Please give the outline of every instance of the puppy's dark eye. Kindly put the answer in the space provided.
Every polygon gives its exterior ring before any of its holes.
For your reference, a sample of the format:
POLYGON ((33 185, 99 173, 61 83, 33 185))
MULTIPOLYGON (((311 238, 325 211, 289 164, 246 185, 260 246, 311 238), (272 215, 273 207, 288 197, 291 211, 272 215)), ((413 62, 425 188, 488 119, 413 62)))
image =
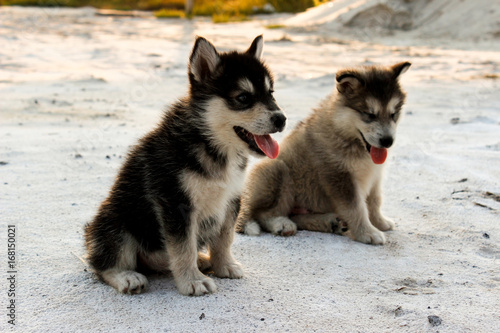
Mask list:
POLYGON ((240 93, 236 98, 238 101, 239 102, 243 104, 246 104, 250 102, 250 94, 246 93, 240 93))
POLYGON ((365 115, 365 121, 368 122, 372 122, 376 120, 377 118, 377 116, 375 114, 371 113, 365 113, 366 117, 365 115))
POLYGON ((391 118, 395 121, 398 119, 399 115, 399 111, 396 112, 391 114, 391 118))
POLYGON ((272 90, 271 88, 269 91, 269 94, 273 94, 274 92, 273 88, 272 90))

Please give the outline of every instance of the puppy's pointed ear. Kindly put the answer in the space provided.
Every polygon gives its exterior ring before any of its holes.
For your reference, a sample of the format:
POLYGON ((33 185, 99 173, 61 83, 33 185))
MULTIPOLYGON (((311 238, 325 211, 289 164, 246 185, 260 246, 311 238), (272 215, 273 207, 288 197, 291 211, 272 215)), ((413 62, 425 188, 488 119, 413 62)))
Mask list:
POLYGON ((399 76, 407 71, 411 65, 411 63, 409 62, 400 62, 402 63, 398 63, 390 67, 392 68, 393 74, 394 79, 397 79, 399 76))
POLYGON ((219 55, 215 48, 209 41, 202 37, 198 37, 193 48, 190 58, 189 67, 189 73, 193 75, 194 79, 199 82, 202 82, 214 72, 216 68, 220 61, 219 55))
POLYGON ((348 97, 353 95, 364 83, 364 82, 356 72, 349 70, 344 70, 346 71, 341 71, 336 74, 337 88, 340 94, 342 94, 348 97))
POLYGON ((251 55, 258 59, 259 60, 261 59, 263 52, 263 37, 264 36, 260 35, 255 38, 250 47, 246 52, 246 53, 251 55))

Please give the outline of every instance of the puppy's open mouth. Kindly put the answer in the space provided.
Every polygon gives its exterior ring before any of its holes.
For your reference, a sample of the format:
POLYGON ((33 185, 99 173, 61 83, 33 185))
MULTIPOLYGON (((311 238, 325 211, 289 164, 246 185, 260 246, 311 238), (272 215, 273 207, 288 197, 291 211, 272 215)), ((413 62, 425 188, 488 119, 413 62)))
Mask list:
POLYGON ((279 146, 276 140, 273 139, 269 134, 265 135, 258 135, 251 133, 243 128, 242 127, 234 126, 233 128, 235 132, 241 140, 248 144, 249 148, 253 151, 261 155, 264 155, 272 159, 274 159, 278 156, 279 152, 279 146))
POLYGON ((358 130, 361 136, 363 141, 364 141, 366 148, 368 152, 369 154, 372 146, 367 142, 367 141, 361 131, 358 130))
POLYGON ((365 144, 365 146, 372 159, 372 161, 376 164, 383 164, 385 161, 387 157, 387 149, 385 148, 381 148, 375 147, 369 144, 360 130, 359 132, 365 144))

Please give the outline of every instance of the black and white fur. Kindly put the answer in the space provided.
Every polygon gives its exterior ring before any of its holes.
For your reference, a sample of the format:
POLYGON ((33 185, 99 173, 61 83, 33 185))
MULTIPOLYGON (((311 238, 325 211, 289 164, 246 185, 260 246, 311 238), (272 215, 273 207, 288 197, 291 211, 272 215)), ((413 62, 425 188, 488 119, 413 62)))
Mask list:
POLYGON ((147 287, 147 278, 136 270, 139 265, 158 271, 172 271, 179 292, 184 295, 201 295, 217 291, 214 281, 199 270, 211 269, 215 276, 223 278, 242 278, 243 271, 239 263, 233 258, 230 248, 233 241, 235 220, 239 210, 240 195, 249 153, 259 156, 265 155, 252 140, 252 134, 265 135, 283 130, 286 119, 272 95, 273 81, 271 74, 261 60, 264 39, 259 35, 246 52, 218 53, 213 45, 201 36, 197 38, 190 59, 188 72, 190 84, 189 95, 175 103, 165 114, 158 127, 142 138, 129 154, 108 196, 101 205, 95 218, 85 228, 85 239, 89 262, 97 275, 105 282, 123 293, 134 294, 143 292, 147 287), (209 255, 200 252, 206 247, 209 255))

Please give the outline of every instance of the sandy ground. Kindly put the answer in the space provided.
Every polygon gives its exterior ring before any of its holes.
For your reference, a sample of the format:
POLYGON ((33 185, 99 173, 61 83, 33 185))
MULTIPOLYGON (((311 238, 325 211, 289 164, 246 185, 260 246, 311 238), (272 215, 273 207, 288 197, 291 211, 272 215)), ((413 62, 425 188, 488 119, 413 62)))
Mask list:
MULTIPOLYGON (((422 15, 413 17, 415 29, 403 31, 362 21, 367 16, 334 12, 331 4, 298 16, 277 15, 237 24, 214 25, 200 18, 192 21, 96 16, 93 9, 38 9, 0 8, 0 243, 3 249, 0 330, 24 332, 443 332, 496 332, 500 326, 500 201, 500 103, 499 97, 500 47, 498 21, 483 23, 476 33, 462 34, 455 25, 456 35, 421 35, 418 26, 422 15), (396 221, 396 229, 388 233, 385 246, 365 245, 340 236, 301 231, 295 237, 283 238, 265 234, 260 237, 237 236, 232 250, 244 267, 247 276, 240 280, 215 279, 219 290, 215 294, 197 298, 178 295, 171 276, 151 276, 149 292, 135 296, 121 295, 97 280, 79 258, 84 257, 82 226, 93 217, 99 204, 106 195, 129 147, 156 124, 164 106, 185 94, 187 86, 186 65, 195 34, 211 39, 221 50, 246 49, 253 38, 264 32, 266 61, 276 76, 276 98, 288 115, 290 129, 334 88, 334 74, 339 68, 359 64, 411 61, 413 65, 401 80, 409 96, 394 149, 390 152, 385 188, 384 212, 396 221), (15 297, 8 296, 7 225, 16 225, 15 297), (8 304, 15 299, 15 325, 8 324, 8 304), (269 23, 287 24, 285 28, 271 30, 264 28, 269 23), (438 316, 441 323, 432 325, 427 317, 438 316), (346 24, 339 25, 337 17, 343 17, 346 24)), ((496 3, 487 12, 500 13, 496 3)), ((365 3, 362 10, 374 10, 365 3)))

